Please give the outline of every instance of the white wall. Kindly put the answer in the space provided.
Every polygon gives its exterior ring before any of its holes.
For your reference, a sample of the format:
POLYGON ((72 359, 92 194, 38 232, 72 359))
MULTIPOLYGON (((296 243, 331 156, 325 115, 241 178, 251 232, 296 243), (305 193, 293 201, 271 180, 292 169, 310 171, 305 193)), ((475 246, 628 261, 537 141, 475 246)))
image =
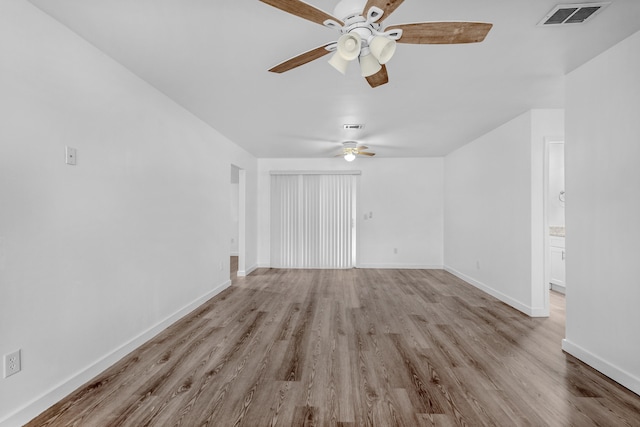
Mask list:
POLYGON ((228 285, 230 201, 229 170, 231 162, 247 170, 249 211, 247 257, 251 265, 256 263, 256 160, 234 144, 24 0, 0 1, 0 215, 0 355, 22 348, 22 372, 0 381, 0 419, 11 425, 20 424, 49 406, 195 306, 228 285), (78 166, 64 165, 64 145, 78 148, 78 166))
POLYGON ((240 217, 240 170, 237 166, 233 165, 231 167, 230 182, 231 186, 230 201, 231 223, 230 230, 231 235, 230 242, 230 256, 239 256, 239 231, 240 225, 239 221, 240 217))
POLYGON ((239 184, 237 183, 230 184, 231 190, 230 211, 231 219, 230 234, 231 232, 230 247, 230 256, 237 256, 239 251, 238 238, 239 240, 239 184))
POLYGON ((357 265, 362 268, 441 268, 443 263, 443 208, 443 158, 395 158, 357 159, 351 164, 339 158, 324 159, 259 159, 259 226, 260 230, 259 245, 259 265, 269 267, 270 227, 270 170, 362 170, 358 192, 357 265), (372 219, 364 219, 364 213, 372 213, 372 219), (398 253, 394 254, 394 248, 398 248, 398 253))
POLYGON ((567 202, 566 209, 567 237, 567 319, 564 349, 640 395, 640 220, 640 119, 640 33, 636 33, 568 75, 566 100, 567 128, 565 145, 567 202))
POLYGON ((543 201, 544 136, 563 134, 563 114, 561 110, 533 110, 519 116, 455 151, 445 157, 444 215, 444 260, 446 269, 518 309, 530 315, 545 315, 544 300, 544 232, 543 201))

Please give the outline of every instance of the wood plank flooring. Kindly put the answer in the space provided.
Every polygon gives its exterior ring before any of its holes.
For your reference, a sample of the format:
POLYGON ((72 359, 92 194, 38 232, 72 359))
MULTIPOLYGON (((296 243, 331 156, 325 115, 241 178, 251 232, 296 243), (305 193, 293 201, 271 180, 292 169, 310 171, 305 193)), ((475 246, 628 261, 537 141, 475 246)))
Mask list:
POLYGON ((640 426, 640 397, 561 351, 561 340, 564 336, 564 296, 552 292, 552 317, 545 319, 531 319, 442 270, 289 270, 261 269, 243 278, 149 342, 30 422, 29 426, 464 426, 640 426))

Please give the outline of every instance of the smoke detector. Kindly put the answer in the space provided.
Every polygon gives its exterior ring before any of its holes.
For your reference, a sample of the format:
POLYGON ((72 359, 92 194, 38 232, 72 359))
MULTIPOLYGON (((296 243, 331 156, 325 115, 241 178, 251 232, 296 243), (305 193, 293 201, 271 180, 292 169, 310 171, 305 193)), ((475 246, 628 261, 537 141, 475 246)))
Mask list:
POLYGON ((574 24, 584 23, 594 17, 610 4, 610 2, 601 2, 597 3, 563 4, 555 6, 538 24, 538 26, 574 24))

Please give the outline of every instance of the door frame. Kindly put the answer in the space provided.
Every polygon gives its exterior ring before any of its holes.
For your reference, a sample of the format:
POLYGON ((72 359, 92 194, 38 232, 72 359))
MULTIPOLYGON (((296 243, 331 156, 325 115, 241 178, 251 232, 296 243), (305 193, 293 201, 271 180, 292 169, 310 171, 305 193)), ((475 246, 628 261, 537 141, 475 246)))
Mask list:
POLYGON ((238 233, 238 268, 237 277, 243 277, 247 275, 246 266, 246 170, 240 168, 239 173, 239 201, 238 224, 239 228, 238 233))
POLYGON ((565 140, 565 136, 548 136, 544 138, 544 170, 543 175, 544 179, 543 192, 543 212, 544 234, 544 284, 545 288, 544 297, 545 299, 544 304, 546 309, 549 310, 549 298, 551 274, 551 263, 549 226, 550 226, 548 218, 549 204, 549 175, 550 171, 549 167, 550 145, 560 143, 564 144, 565 140))
MULTIPOLYGON (((234 168, 238 170, 238 238, 238 250, 237 254, 238 258, 238 266, 237 277, 243 277, 247 275, 246 268, 246 170, 236 165, 232 164, 230 166, 233 171, 234 168)), ((233 223, 232 219, 230 217, 230 223, 233 223)))

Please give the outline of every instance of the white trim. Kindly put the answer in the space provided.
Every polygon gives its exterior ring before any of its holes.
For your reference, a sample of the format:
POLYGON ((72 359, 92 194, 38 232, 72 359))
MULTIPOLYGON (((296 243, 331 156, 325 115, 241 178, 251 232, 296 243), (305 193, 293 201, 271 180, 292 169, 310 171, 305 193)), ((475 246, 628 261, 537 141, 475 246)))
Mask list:
POLYGON ((75 374, 66 380, 47 391, 22 407, 7 415, 4 419, 0 420, 0 427, 9 427, 25 424, 98 375, 113 365, 128 354, 153 338, 169 326, 188 314, 231 285, 232 281, 228 280, 191 302, 132 339, 83 370, 75 374))
POLYGON ((249 275, 259 267, 255 264, 249 268, 245 271, 246 270, 240 271, 240 269, 237 273, 237 276, 240 277, 244 277, 249 275))
POLYGON ((583 348, 576 344, 571 342, 566 339, 562 339, 562 350, 580 360, 640 396, 640 378, 636 377, 630 373, 612 364, 583 348))
POLYGON ((239 252, 235 251, 232 251, 230 254, 230 256, 239 256, 239 252))
POLYGON ((450 267, 445 265, 443 269, 468 283, 492 296, 531 317, 548 317, 548 314, 544 308, 545 307, 531 307, 504 294, 479 281, 476 280, 450 267))
POLYGON ((529 309, 530 311, 524 313, 534 318, 543 317, 550 317, 549 309, 547 309, 539 307, 530 307, 529 309))
POLYGON ((246 194, 247 188, 246 170, 240 168, 239 171, 238 217, 238 271, 246 271, 246 208, 247 198, 246 194))
MULTIPOLYGON (((361 269, 401 269, 424 270, 443 270, 443 266, 441 265, 408 264, 361 264, 352 268, 361 269)), ((269 269, 278 267, 272 267, 269 265, 260 264, 257 268, 267 268, 269 269)), ((320 269, 334 269, 338 270, 344 268, 317 268, 320 269)), ((298 268, 300 269, 304 269, 313 270, 308 268, 298 268)))
POLYGON ((360 175, 363 173, 359 170, 336 170, 324 171, 302 170, 292 170, 290 171, 270 171, 270 175, 360 175))
POLYGON ((442 270, 444 266, 439 265, 413 264, 386 264, 360 264, 355 267, 361 269, 404 269, 427 270, 442 270))

